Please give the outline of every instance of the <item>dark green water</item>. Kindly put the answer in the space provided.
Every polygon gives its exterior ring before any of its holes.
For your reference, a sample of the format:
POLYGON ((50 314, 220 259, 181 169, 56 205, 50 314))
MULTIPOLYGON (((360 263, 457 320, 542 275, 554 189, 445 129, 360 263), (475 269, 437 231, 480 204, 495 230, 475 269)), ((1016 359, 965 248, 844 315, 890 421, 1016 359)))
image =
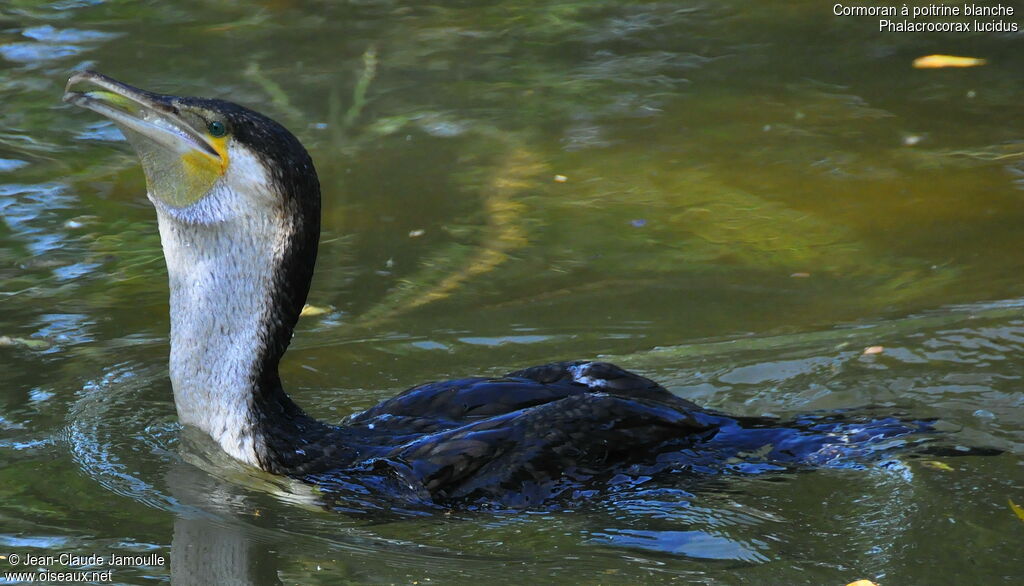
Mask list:
POLYGON ((1024 505, 1024 133, 1024 55, 1021 34, 877 34, 876 18, 836 17, 823 2, 453 2, 430 5, 381 1, 129 2, 10 0, 0 7, 0 373, 0 555, 159 554, 176 563, 113 568, 118 583, 282 583, 573 583, 842 584, 865 577, 883 584, 1019 583, 1024 574, 1024 527, 1007 502, 1024 505), (787 414, 868 405, 943 420, 947 444, 1000 448, 1003 456, 893 458, 864 468, 702 479, 616 491, 580 507, 509 514, 454 513, 440 518, 371 522, 304 506, 302 490, 237 466, 177 426, 166 374, 166 283, 154 218, 135 159, 109 123, 59 102, 68 75, 88 67, 152 90, 230 98, 280 119, 311 149, 326 192, 322 251, 310 301, 328 312, 304 318, 282 370, 286 386, 313 415, 335 420, 422 381, 472 374, 495 374, 553 359, 611 357, 698 402, 742 414, 787 414), (911 60, 934 52, 987 58, 988 65, 972 69, 914 70, 911 60))

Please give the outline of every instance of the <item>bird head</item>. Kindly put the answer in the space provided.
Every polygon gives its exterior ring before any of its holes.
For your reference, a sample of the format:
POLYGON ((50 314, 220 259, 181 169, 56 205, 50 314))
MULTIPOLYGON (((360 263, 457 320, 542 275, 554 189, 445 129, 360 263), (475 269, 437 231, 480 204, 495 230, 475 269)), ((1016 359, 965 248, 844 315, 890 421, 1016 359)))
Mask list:
POLYGON ((266 116, 225 100, 159 94, 133 87, 96 72, 84 71, 69 78, 63 101, 100 113, 119 127, 139 156, 146 177, 149 197, 160 210, 180 220, 195 224, 213 223, 247 214, 295 214, 297 206, 318 213, 319 187, 310 157, 299 141, 285 128, 266 116))

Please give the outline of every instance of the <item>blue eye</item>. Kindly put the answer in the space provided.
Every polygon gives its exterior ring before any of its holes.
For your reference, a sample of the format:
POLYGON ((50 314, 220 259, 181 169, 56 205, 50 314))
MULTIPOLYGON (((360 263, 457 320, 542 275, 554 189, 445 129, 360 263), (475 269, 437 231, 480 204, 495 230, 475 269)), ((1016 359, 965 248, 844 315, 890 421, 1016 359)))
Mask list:
POLYGON ((227 133, 227 129, 224 123, 219 121, 213 121, 208 123, 208 131, 210 135, 217 138, 225 136, 227 133))

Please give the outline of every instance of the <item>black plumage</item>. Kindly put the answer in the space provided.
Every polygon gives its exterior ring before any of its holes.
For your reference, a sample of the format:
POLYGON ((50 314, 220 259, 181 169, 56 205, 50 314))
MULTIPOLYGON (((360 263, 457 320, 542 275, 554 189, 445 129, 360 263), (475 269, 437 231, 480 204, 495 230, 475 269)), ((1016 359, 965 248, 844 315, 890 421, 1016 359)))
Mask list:
POLYGON ((517 507, 537 505, 560 497, 569 498, 587 488, 598 488, 620 474, 646 478, 660 474, 693 472, 715 474, 725 471, 768 471, 816 465, 853 465, 872 454, 872 446, 884 439, 930 430, 928 422, 903 420, 893 417, 873 419, 842 414, 810 415, 784 424, 772 418, 731 416, 702 408, 673 394, 651 380, 602 362, 560 362, 522 370, 497 378, 472 378, 423 384, 353 416, 339 426, 326 425, 302 415, 292 418, 280 411, 267 418, 267 469, 314 483, 342 501, 363 490, 377 492, 363 505, 393 500, 421 506, 456 505, 517 507), (577 382, 581 375, 600 385, 590 386, 577 382))

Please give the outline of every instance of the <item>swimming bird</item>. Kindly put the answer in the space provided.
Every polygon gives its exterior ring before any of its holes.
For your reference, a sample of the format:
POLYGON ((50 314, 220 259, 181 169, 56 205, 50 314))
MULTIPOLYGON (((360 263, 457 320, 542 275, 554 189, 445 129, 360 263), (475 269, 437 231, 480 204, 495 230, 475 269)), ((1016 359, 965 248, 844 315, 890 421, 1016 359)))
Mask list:
POLYGON ((169 279, 171 324, 169 373, 180 423, 204 430, 229 455, 249 465, 331 489, 371 486, 401 500, 440 506, 461 503, 537 504, 628 470, 635 474, 707 469, 746 451, 761 451, 765 462, 816 463, 846 452, 853 438, 863 442, 920 431, 919 425, 890 418, 850 424, 837 415, 780 424, 768 418, 727 416, 680 398, 653 381, 602 361, 559 362, 516 371, 501 377, 478 377, 420 385, 336 425, 318 421, 299 407, 283 389, 278 369, 308 294, 320 233, 320 186, 311 156, 294 135, 270 118, 229 101, 151 93, 88 70, 71 76, 63 100, 103 115, 118 126, 139 156, 156 216, 169 279))

